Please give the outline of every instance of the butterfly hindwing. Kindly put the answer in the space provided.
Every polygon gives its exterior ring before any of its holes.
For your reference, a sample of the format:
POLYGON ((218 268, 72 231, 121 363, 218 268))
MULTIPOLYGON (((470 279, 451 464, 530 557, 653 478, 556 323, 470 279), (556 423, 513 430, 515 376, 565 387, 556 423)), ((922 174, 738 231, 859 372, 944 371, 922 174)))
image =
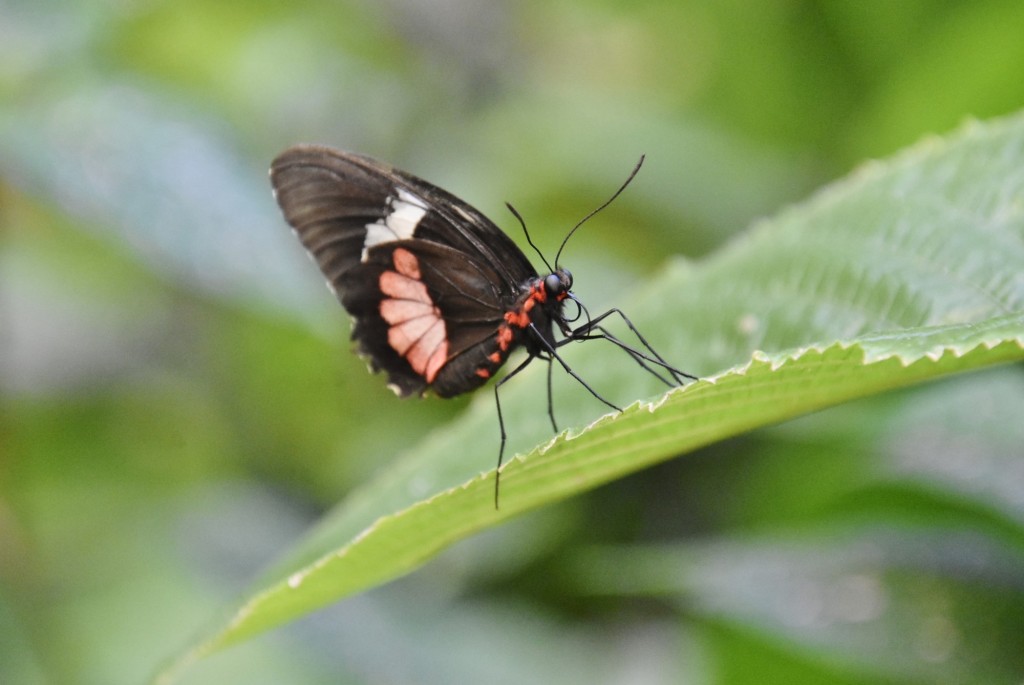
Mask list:
POLYGON ((441 397, 450 397, 477 387, 487 379, 474 371, 487 364, 487 356, 497 348, 496 331, 502 323, 507 302, 495 287, 495 275, 488 265, 476 262, 446 246, 419 240, 408 240, 379 245, 371 249, 367 260, 346 273, 340 282, 342 302, 354 318, 353 338, 359 343, 360 351, 372 358, 375 369, 385 370, 393 387, 402 395, 416 394, 429 387, 441 397))

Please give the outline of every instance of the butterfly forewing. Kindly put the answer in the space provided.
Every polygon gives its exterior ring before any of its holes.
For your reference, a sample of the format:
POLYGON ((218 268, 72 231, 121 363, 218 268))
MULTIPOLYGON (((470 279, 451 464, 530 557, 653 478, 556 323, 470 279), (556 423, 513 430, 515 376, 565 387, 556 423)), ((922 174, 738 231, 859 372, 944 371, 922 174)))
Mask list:
POLYGON ((359 257, 362 249, 352 250, 367 237, 367 228, 395 213, 406 220, 416 217, 415 235, 396 235, 395 239, 412 237, 446 245, 494 266, 500 275, 503 286, 513 294, 525 280, 537 273, 513 241, 477 210, 453 195, 419 178, 371 158, 320 146, 299 145, 286 150, 272 164, 271 177, 277 199, 290 223, 326 272, 321 257, 338 259, 341 267, 349 266, 353 257, 359 257), (417 217, 416 205, 425 211, 417 217))

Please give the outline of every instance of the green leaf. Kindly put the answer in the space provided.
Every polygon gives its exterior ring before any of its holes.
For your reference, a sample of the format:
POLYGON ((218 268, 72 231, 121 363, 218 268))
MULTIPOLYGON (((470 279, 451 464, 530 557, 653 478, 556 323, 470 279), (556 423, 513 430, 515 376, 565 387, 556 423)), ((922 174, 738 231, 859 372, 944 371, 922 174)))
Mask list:
MULTIPOLYGON (((494 472, 479 473, 479 465, 495 457, 496 431, 492 397, 483 392, 463 418, 434 433, 340 505, 221 621, 160 675, 161 682, 172 682, 181 668, 207 654, 345 597, 408 573, 451 544, 505 520, 719 440, 832 405, 964 371, 1024 359, 1024 116, 984 124, 971 124, 950 138, 929 140, 891 160, 868 165, 807 201, 760 225, 707 261, 696 265, 678 261, 628 301, 630 316, 669 359, 687 359, 687 368, 701 372, 700 381, 544 441, 543 368, 502 392, 506 423, 541 445, 509 461, 502 475, 501 510, 493 508, 494 472)), ((572 362, 594 387, 614 398, 651 396, 656 388, 616 350, 594 343, 572 350, 572 362)), ((555 389, 572 425, 584 425, 595 407, 579 400, 584 391, 569 384, 555 389)))

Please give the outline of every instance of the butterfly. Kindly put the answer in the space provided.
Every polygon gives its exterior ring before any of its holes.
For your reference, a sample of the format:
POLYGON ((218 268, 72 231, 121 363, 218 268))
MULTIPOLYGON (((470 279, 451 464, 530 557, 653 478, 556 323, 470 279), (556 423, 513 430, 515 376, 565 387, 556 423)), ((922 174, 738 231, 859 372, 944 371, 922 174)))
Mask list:
POLYGON ((386 372, 389 387, 402 398, 430 393, 447 398, 473 391, 491 379, 516 349, 525 349, 527 357, 494 384, 500 439, 494 501, 497 509, 501 468, 507 436, 498 389, 537 358, 548 362, 548 412, 554 431, 558 431, 551 402, 551 363, 556 362, 607 407, 622 411, 591 388, 561 357, 559 349, 572 342, 602 338, 621 348, 640 366, 672 388, 696 378, 671 366, 657 353, 622 312, 615 308, 593 318, 572 291, 572 274, 558 263, 567 240, 584 222, 613 201, 639 171, 642 158, 628 179, 610 199, 585 217, 565 236, 552 268, 533 243, 518 211, 507 205, 526 233, 527 242, 541 257, 548 271, 542 277, 515 243, 482 213, 453 195, 413 175, 366 156, 321 146, 299 145, 287 149, 273 161, 270 173, 274 194, 286 220, 319 267, 337 298, 354 320, 352 338, 375 372, 386 372), (621 318, 639 342, 637 347, 620 340, 603 325, 612 315, 621 318))

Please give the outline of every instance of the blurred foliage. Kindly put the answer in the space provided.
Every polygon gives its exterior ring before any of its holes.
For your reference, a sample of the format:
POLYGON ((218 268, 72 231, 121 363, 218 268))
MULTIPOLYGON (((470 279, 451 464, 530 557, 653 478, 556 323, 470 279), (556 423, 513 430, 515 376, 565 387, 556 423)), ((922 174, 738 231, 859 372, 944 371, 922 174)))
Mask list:
MULTIPOLYGON (((565 257, 587 302, 625 304, 622 294, 674 252, 701 258, 750 224, 868 158, 882 155, 964 120, 1015 111, 1024 104, 1022 6, 1011 0, 971 2, 531 2, 80 2, 0 3, 0 678, 0 682, 139 683, 343 494, 468 407, 468 400, 399 402, 347 351, 348 324, 283 224, 265 181, 268 161, 289 143, 321 142, 373 154, 450 188, 518 235, 500 202, 513 200, 546 251, 623 179, 642 151, 649 161, 629 191, 571 242, 565 257)), ((709 448, 528 516, 458 545, 417 573, 204 662, 184 682, 569 682, 818 683, 1020 682, 1024 595, 1020 574, 1024 501, 1020 368, 1010 367, 841 407, 709 448), (999 497, 977 485, 1001 482, 999 497)))

